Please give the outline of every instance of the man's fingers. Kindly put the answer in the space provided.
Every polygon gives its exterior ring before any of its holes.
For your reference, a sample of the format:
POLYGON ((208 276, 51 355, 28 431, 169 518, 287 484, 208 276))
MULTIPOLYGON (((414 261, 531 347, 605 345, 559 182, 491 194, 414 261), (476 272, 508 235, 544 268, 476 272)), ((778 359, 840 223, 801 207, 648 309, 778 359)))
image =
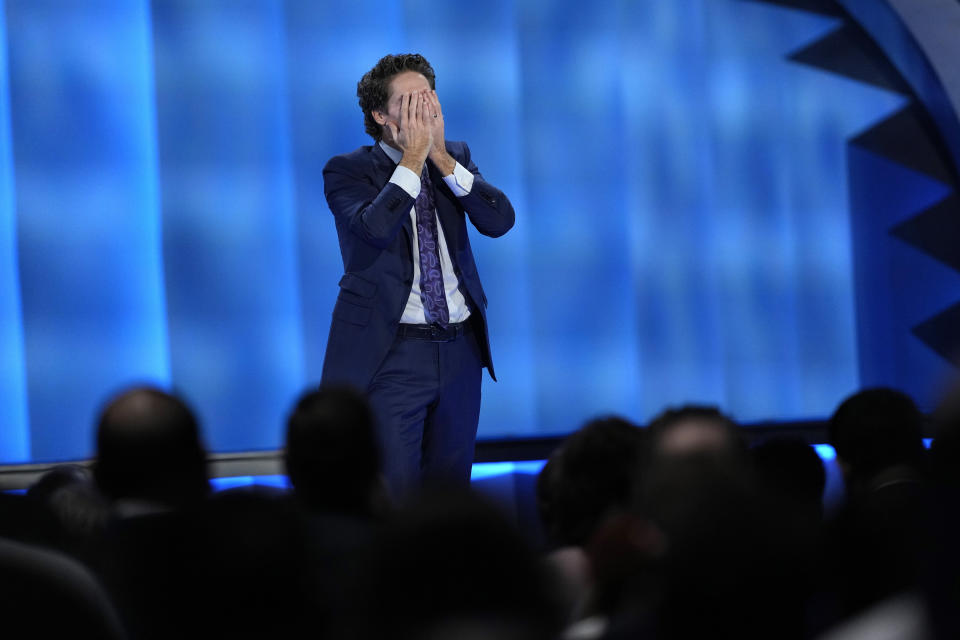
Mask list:
POLYGON ((422 109, 421 114, 423 126, 432 145, 433 134, 431 109, 428 98, 425 92, 421 94, 421 101, 422 109))
POLYGON ((418 122, 422 124, 423 120, 423 99, 421 94, 418 93, 413 96, 416 102, 415 107, 415 117, 418 122))
POLYGON ((400 98, 400 121, 399 125, 401 129, 405 129, 408 126, 410 114, 409 105, 410 94, 402 94, 400 98))
POLYGON ((442 110, 441 105, 435 90, 431 90, 429 94, 434 111, 438 116, 442 116, 442 110))

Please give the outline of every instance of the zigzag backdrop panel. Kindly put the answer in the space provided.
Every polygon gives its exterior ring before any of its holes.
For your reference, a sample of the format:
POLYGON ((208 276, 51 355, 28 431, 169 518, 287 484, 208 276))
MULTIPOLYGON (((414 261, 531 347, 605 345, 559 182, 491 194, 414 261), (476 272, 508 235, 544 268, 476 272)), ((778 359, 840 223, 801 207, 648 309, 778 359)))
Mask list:
MULTIPOLYGON (((318 382, 341 265, 333 222, 323 196, 322 167, 330 157, 368 143, 355 95, 356 80, 385 52, 422 51, 435 66, 450 138, 467 140, 484 176, 512 196, 518 225, 502 240, 471 236, 487 295, 499 383, 485 381, 480 437, 564 433, 598 413, 620 413, 641 422, 671 403, 714 402, 744 421, 820 418, 891 360, 864 369, 862 336, 850 201, 862 220, 872 205, 849 191, 848 176, 863 176, 869 155, 848 166, 847 140, 897 112, 908 100, 895 84, 867 83, 798 64, 836 47, 843 12, 822 14, 733 0, 618 1, 587 7, 571 1, 495 0, 469 19, 446 3, 298 0, 122 1, 5 0, 0 20, 0 462, 81 458, 90 455, 96 411, 111 393, 133 383, 148 382, 180 390, 199 414, 212 450, 273 449, 281 444, 284 415, 302 389, 318 382)), ((912 268, 916 261, 905 241, 882 235, 898 245, 889 255, 912 268)), ((918 317, 893 323, 907 334, 924 319, 918 317)), ((908 358, 910 367, 928 366, 923 354, 908 358)), ((916 195, 928 205, 937 193, 916 195)))

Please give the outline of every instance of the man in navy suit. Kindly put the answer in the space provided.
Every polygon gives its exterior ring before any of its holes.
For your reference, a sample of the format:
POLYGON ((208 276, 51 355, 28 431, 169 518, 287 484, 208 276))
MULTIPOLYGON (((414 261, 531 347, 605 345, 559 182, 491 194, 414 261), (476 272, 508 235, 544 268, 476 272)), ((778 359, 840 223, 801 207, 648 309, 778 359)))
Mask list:
POLYGON ((357 92, 367 131, 376 143, 330 159, 323 171, 325 194, 335 220, 345 270, 334 310, 323 370, 323 384, 346 383, 365 391, 378 419, 378 436, 383 452, 385 474, 392 490, 399 498, 428 478, 468 484, 479 415, 482 367, 495 379, 489 344, 484 295, 467 233, 467 218, 482 235, 500 237, 514 225, 514 210, 505 195, 482 178, 465 143, 445 141, 443 113, 436 93, 434 70, 418 53, 384 57, 359 81, 357 92))

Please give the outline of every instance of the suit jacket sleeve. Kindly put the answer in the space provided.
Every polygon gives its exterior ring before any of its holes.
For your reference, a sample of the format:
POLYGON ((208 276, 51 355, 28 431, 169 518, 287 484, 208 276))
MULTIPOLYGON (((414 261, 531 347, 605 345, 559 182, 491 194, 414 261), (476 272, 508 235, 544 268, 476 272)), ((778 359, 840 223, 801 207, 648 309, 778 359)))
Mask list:
POLYGON ((369 177, 362 172, 362 163, 352 162, 345 156, 337 156, 329 161, 323 171, 325 196, 338 226, 347 229, 367 243, 380 249, 389 247, 402 226, 415 200, 398 185, 388 182, 380 188, 372 183, 369 177))
POLYGON ((491 237, 499 237, 511 229, 515 221, 515 212, 510 202, 503 192, 484 180, 476 165, 471 159, 469 148, 465 142, 447 144, 448 149, 458 162, 474 175, 474 184, 469 194, 460 198, 460 202, 472 223, 481 234, 491 237))

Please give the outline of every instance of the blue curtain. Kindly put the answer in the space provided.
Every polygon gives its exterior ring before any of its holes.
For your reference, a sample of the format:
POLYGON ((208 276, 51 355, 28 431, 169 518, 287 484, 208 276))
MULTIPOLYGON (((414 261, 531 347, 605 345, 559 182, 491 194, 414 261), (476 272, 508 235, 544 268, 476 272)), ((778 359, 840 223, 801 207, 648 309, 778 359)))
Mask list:
MULTIPOLYGON (((27 414, 21 310, 18 273, 13 169, 10 129, 8 63, 6 46, 0 49, 0 453, 4 460, 26 461, 30 456, 30 439, 27 414)), ((4 6, 0 1, 0 37, 6 41, 6 26, 4 6)))
POLYGON ((328 158, 368 143, 354 93, 357 80, 385 52, 420 51, 435 65, 450 138, 467 140, 485 177, 509 194, 518 212, 517 227, 502 239, 472 238, 487 292, 499 384, 485 380, 480 437, 566 433, 594 414, 615 412, 643 421, 670 403, 715 402, 743 420, 821 418, 859 384, 844 140, 901 106, 904 98, 787 62, 784 55, 836 28, 836 21, 792 10, 730 0, 582 2, 534 0, 494 0, 466 13, 454 3, 290 0, 88 0, 5 0, 0 26, 0 461, 74 459, 91 454, 95 414, 111 392, 142 381, 179 390, 199 412, 212 450, 270 449, 281 444, 284 415, 299 392, 318 381, 341 264, 333 223, 323 197, 321 169, 328 158))
MULTIPOLYGON (((137 381, 165 384, 171 381, 161 246, 159 184, 151 35, 148 5, 141 3, 100 1, 85 3, 41 2, 8 2, 6 6, 9 107, 12 135, 15 218, 23 341, 23 363, 29 420, 9 427, 28 433, 30 459, 75 457, 89 453, 91 426, 100 401, 117 387, 137 381)), ((24 456, 22 450, 3 457, 24 456)))

